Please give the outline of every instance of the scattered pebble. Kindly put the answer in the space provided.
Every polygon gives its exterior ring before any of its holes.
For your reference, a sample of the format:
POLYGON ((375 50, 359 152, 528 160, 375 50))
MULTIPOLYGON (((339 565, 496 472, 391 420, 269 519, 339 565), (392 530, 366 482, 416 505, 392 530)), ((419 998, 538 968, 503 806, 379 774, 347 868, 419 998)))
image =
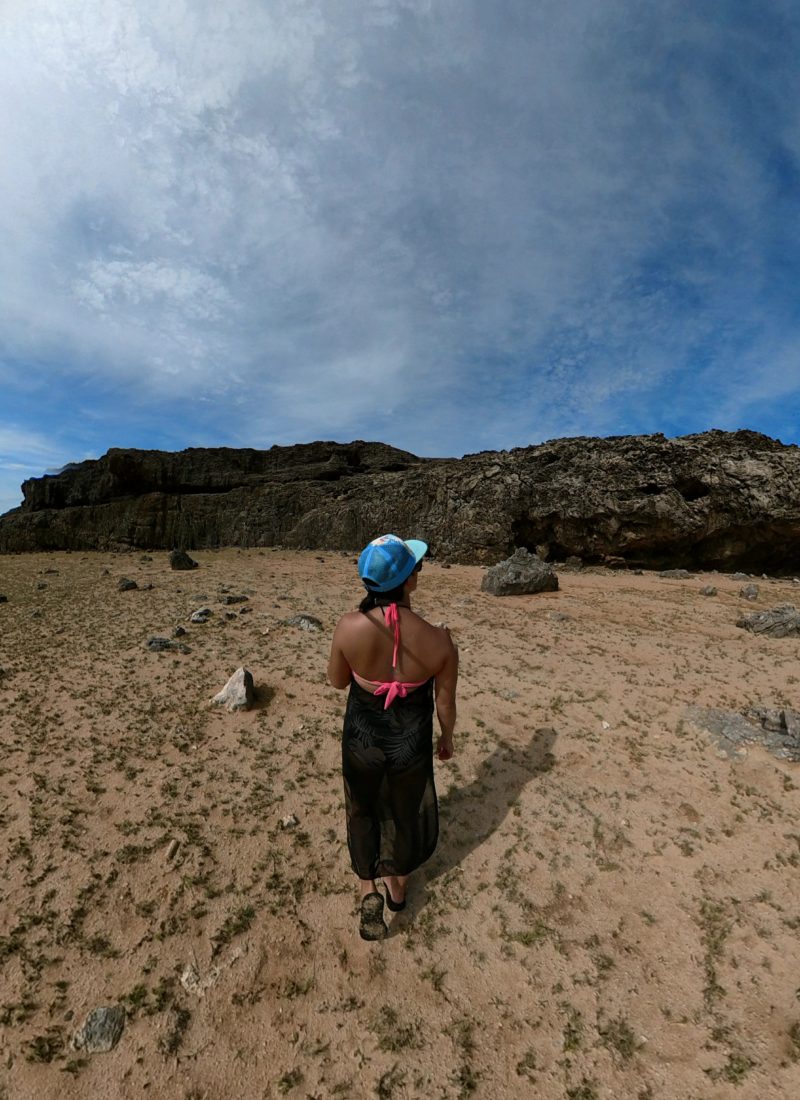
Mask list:
POLYGON ((98 1007, 90 1012, 81 1028, 73 1037, 70 1048, 75 1051, 84 1051, 88 1054, 109 1052, 117 1045, 124 1029, 126 1014, 124 1007, 120 1005, 108 1007, 98 1007))
POLYGON ((285 625, 293 626, 309 632, 318 632, 323 629, 323 625, 320 620, 313 616, 302 613, 284 620, 285 625))
POLYGON ((175 642, 163 637, 153 636, 146 643, 146 647, 153 652, 160 652, 172 650, 188 655, 191 651, 189 647, 182 643, 175 642))
POLYGON ((210 969, 205 977, 201 977, 194 964, 187 964, 180 977, 181 984, 186 991, 202 999, 207 990, 215 983, 219 976, 220 972, 219 968, 215 966, 210 969))

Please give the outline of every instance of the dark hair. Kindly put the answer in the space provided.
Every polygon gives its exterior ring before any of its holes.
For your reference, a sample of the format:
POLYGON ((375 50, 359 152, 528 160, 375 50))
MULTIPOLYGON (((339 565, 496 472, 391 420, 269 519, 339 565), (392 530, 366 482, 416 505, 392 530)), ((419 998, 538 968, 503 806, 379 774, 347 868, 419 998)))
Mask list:
POLYGON ((367 594, 362 600, 359 606, 359 612, 366 613, 376 607, 385 607, 393 603, 401 602, 404 598, 405 594, 404 590, 406 581, 400 585, 385 592, 374 592, 367 589, 367 594))

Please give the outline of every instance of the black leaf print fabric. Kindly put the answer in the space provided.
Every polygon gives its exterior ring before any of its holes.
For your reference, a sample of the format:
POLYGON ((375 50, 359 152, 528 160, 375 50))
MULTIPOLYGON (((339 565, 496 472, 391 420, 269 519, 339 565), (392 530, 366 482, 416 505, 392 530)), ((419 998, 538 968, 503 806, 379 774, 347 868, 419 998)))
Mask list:
POLYGON ((355 683, 351 683, 344 722, 342 754, 348 844, 353 871, 362 879, 408 874, 428 859, 435 849, 438 838, 438 810, 433 771, 433 679, 403 697, 396 698, 388 710, 384 710, 384 696, 375 696, 355 683))

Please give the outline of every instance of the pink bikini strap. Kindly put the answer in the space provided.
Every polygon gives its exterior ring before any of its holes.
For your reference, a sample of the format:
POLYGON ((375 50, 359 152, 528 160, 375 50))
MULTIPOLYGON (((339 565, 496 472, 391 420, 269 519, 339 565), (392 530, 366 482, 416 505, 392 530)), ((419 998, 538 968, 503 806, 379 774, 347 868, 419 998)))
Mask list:
POLYGON ((385 624, 393 629, 394 637, 394 643, 392 665, 393 670, 397 667, 399 646, 400 642, 400 620, 398 607, 397 603, 392 603, 384 610, 385 624))

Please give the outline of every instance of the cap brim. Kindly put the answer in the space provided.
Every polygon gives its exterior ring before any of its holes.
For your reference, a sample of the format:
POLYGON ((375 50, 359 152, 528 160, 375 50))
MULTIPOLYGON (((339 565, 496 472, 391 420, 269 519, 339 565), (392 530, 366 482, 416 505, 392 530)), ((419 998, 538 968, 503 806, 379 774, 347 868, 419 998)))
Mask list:
POLYGON ((413 539, 406 539, 405 542, 408 547, 414 555, 417 563, 422 560, 422 559, 428 550, 428 544, 421 540, 413 539))

